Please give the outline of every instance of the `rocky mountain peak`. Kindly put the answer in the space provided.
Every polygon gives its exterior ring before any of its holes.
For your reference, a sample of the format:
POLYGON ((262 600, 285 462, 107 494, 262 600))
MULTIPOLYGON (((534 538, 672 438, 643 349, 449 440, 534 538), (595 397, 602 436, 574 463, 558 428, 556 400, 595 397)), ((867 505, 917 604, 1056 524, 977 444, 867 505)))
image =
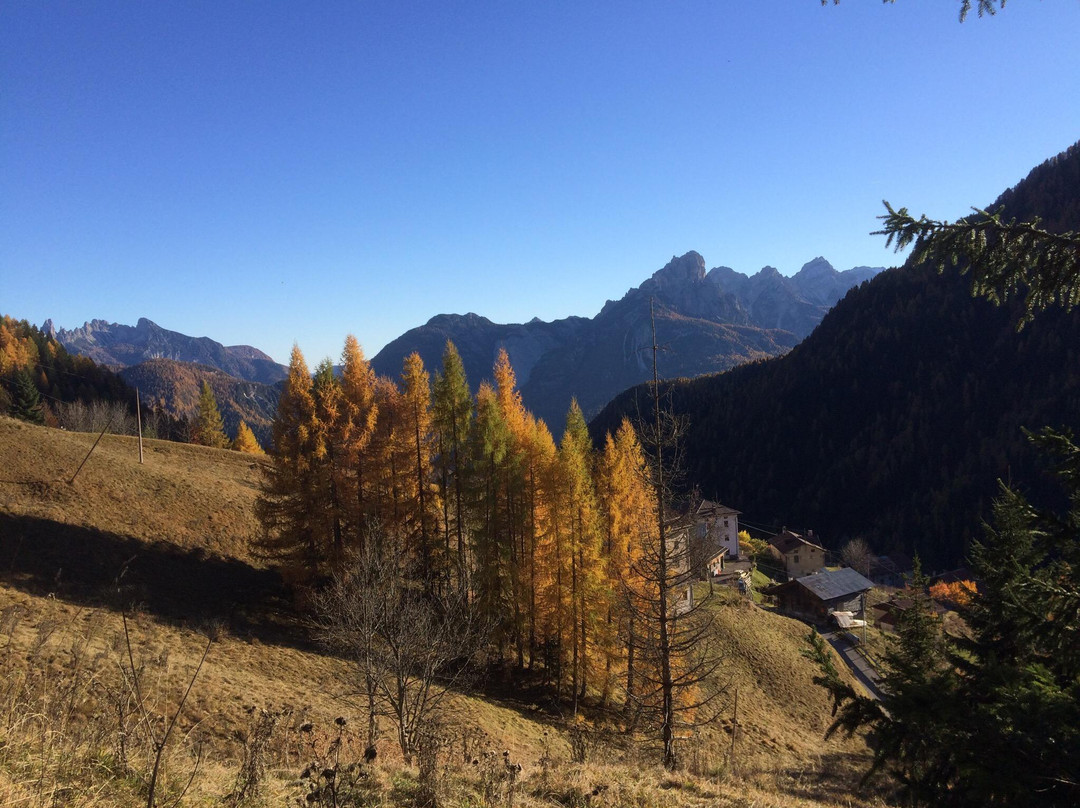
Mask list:
POLYGON ((210 366, 240 379, 269 384, 279 381, 287 375, 287 369, 274 362, 268 355, 250 346, 239 346, 228 348, 206 337, 197 338, 163 328, 147 318, 141 316, 135 326, 117 324, 97 319, 85 323, 82 327, 70 330, 60 329, 56 332, 56 339, 70 352, 88 356, 98 363, 114 369, 128 368, 150 360, 164 359, 210 366))
POLYGON ((673 256, 670 262, 652 275, 640 288, 646 291, 648 287, 660 290, 696 284, 704 280, 706 274, 704 258, 695 251, 691 251, 680 257, 673 256))
POLYGON ((459 314, 438 314, 429 319, 426 325, 430 327, 451 327, 460 326, 473 327, 488 326, 493 323, 487 318, 472 312, 463 315, 459 314))
POLYGON ((819 256, 803 265, 795 277, 802 277, 809 280, 836 276, 839 272, 824 258, 819 256))

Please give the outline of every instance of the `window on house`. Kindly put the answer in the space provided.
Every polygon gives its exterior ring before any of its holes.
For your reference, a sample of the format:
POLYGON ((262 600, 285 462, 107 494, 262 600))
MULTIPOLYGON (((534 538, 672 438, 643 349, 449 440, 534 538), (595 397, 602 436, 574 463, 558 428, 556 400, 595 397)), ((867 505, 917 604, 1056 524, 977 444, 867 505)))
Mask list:
POLYGON ((793 560, 794 563, 797 564, 799 563, 799 557, 798 555, 794 555, 793 560))
POLYGON ((726 518, 724 520, 724 527, 728 527, 729 525, 729 520, 730 519, 726 518))

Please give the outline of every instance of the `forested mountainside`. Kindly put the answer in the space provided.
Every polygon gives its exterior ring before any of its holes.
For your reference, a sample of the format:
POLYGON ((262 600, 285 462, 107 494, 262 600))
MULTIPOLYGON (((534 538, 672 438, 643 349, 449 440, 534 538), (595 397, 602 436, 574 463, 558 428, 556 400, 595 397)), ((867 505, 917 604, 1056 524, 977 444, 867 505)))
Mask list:
MULTIPOLYGON (((740 509, 749 521, 776 526, 810 527, 832 547, 860 535, 876 549, 918 551, 928 568, 942 569, 961 562, 1004 478, 1039 499, 1050 495, 1040 459, 1022 432, 1048 425, 1080 430, 1080 315, 1052 309, 1018 332, 1019 302, 997 307, 971 296, 969 282, 956 271, 940 275, 929 267, 908 264, 849 292, 807 339, 786 356, 709 377, 665 383, 665 401, 688 422, 685 443, 687 476, 703 493, 740 509)), ((1080 143, 1032 171, 1024 181, 998 198, 1007 218, 1040 217, 1046 227, 1058 231, 1080 229, 1080 143)), ((648 390, 640 386, 622 393, 592 423, 594 438, 615 427, 624 413, 649 412, 648 390)))
POLYGON ((692 251, 671 261, 617 301, 609 301, 596 317, 507 325, 497 324, 477 315, 441 315, 393 340, 371 362, 378 374, 394 378, 400 374, 405 356, 418 351, 427 367, 437 367, 448 338, 457 346, 473 389, 489 375, 499 348, 505 348, 516 371, 525 405, 559 433, 572 397, 587 415, 595 413, 620 391, 649 377, 651 365, 646 349, 651 342, 649 303, 654 301, 658 338, 669 347, 660 360, 663 373, 673 376, 696 376, 786 352, 811 330, 843 292, 881 270, 861 267, 839 273, 823 258, 814 259, 789 279, 768 267, 750 277, 722 266, 706 272, 703 256, 692 251))
MULTIPOLYGON (((118 374, 87 357, 70 353, 49 332, 27 322, 0 314, 0 414, 9 414, 29 421, 76 430, 102 430, 108 423, 116 431, 135 431, 135 392, 118 374)), ((145 415, 155 434, 172 438, 181 426, 165 413, 151 412, 148 407, 145 415)))
POLYGON ((127 383, 140 389, 143 400, 182 419, 193 418, 198 408, 201 385, 204 381, 210 386, 224 422, 225 431, 230 438, 235 437, 240 421, 244 421, 262 446, 271 446, 271 426, 277 407, 279 387, 241 379, 212 367, 167 359, 155 359, 124 369, 120 374, 127 383))

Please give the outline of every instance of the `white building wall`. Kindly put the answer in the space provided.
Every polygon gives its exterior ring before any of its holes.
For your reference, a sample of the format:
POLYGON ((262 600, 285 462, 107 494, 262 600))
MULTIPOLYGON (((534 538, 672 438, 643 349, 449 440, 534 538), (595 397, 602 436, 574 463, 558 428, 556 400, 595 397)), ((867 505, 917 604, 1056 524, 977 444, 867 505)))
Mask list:
POLYGON ((710 520, 709 530, 713 546, 726 548, 728 552, 728 558, 734 559, 739 557, 738 532, 738 517, 736 512, 718 514, 714 519, 710 520))

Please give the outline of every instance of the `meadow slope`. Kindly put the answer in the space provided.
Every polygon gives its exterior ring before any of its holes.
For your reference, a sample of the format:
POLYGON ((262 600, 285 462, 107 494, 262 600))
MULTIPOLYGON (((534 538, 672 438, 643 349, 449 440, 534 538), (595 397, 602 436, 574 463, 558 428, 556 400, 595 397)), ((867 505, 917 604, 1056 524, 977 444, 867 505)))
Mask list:
MULTIPOLYGON (((220 805, 236 790, 245 755, 250 760, 260 714, 274 727, 259 755, 266 768, 261 797, 246 804, 285 805, 303 797, 297 775, 337 735, 334 718, 346 718, 340 754, 358 759, 361 751, 350 729, 363 723, 349 693, 357 689, 349 662, 319 652, 306 638, 275 573, 252 554, 249 544, 259 531, 253 515, 261 461, 231 452, 148 440, 143 466, 133 438, 105 437, 72 485, 68 481, 97 436, 60 432, 0 418, 0 759, 0 804, 144 805, 152 757, 144 727, 164 728, 195 671, 199 670, 166 752, 163 779, 173 800, 181 794, 199 754, 200 763, 181 805, 220 805), (146 716, 130 703, 132 669, 139 672, 146 716)), ((730 714, 682 741, 683 770, 664 773, 649 736, 623 734, 614 717, 591 705, 582 721, 572 722, 539 688, 491 676, 469 693, 456 693, 444 728, 436 794, 441 805, 637 805, 844 806, 882 803, 878 794, 854 791, 867 752, 862 739, 822 741, 830 704, 811 682, 814 669, 800 654, 806 627, 731 596, 717 607, 718 629, 726 657, 727 704, 739 693, 739 733, 732 767, 730 714), (589 739, 585 763, 571 761, 570 729, 589 739), (503 751, 523 768, 512 788, 500 769, 503 751)), ((370 804, 417 804, 422 797, 416 768, 404 766, 387 730, 364 784, 370 804)))

